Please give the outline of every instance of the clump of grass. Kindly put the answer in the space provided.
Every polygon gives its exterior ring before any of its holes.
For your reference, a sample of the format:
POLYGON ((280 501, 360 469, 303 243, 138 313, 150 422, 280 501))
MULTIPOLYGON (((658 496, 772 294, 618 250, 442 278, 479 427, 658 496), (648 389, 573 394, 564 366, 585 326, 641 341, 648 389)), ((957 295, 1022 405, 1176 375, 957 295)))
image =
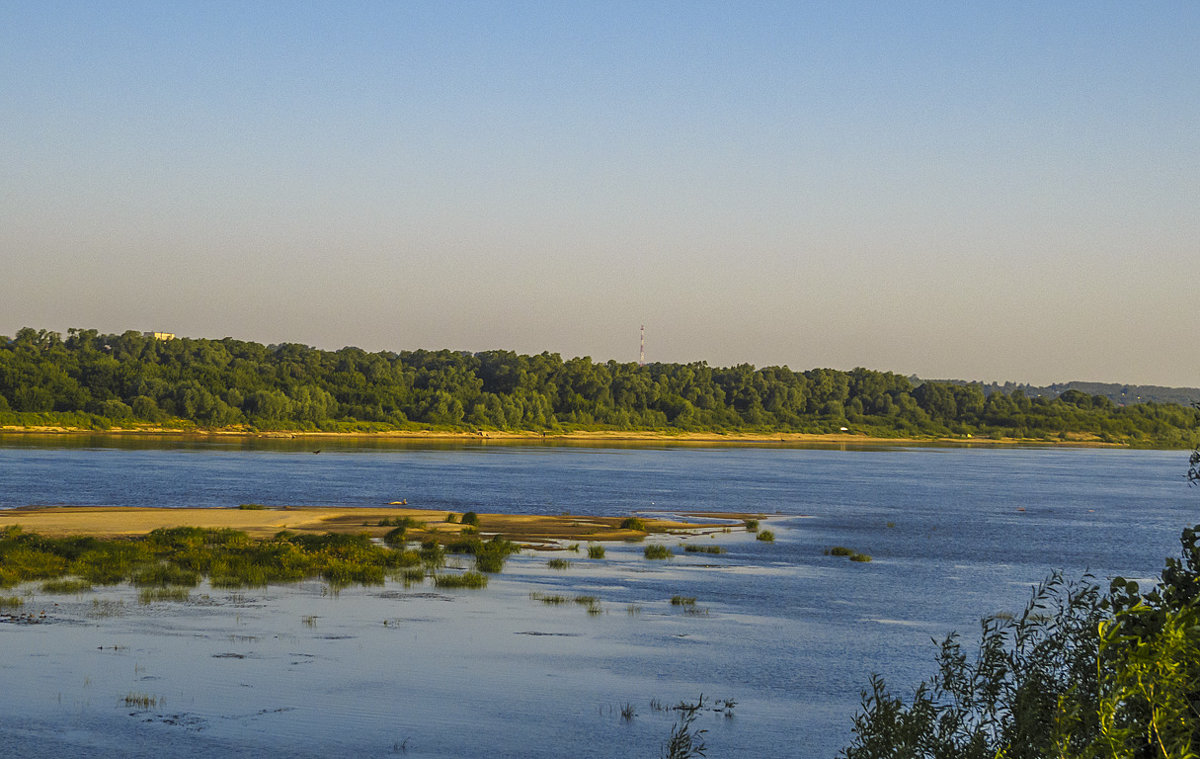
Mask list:
POLYGON ((143 709, 148 709, 157 705, 158 701, 156 697, 145 694, 131 693, 124 697, 124 703, 126 707, 135 707, 143 709))
POLYGON ((318 617, 314 615, 308 615, 301 618, 301 621, 304 626, 311 628, 315 628, 318 617))
POLYGON ((857 562, 871 562, 873 558, 869 555, 860 553, 856 553, 849 557, 850 561, 857 562))
POLYGON ((637 604, 631 604, 626 605, 626 613, 630 616, 636 616, 642 612, 642 606, 637 604))
POLYGON ((605 558, 605 547, 597 543, 590 543, 587 551, 589 559, 601 559, 605 558))
POLYGON ((454 513, 448 513, 443 521, 450 524, 458 523, 458 516, 454 513))
POLYGON ((184 586, 193 587, 199 583, 200 573, 172 564, 160 563, 145 568, 135 572, 131 578, 133 584, 140 587, 157 586, 162 587, 173 586, 184 586))
POLYGON ((564 550, 576 553, 580 552, 580 543, 574 543, 569 545, 564 550))
POLYGON ((24 599, 16 596, 0 596, 0 609, 11 608, 21 608, 24 604, 24 599))
POLYGON ((258 503, 245 503, 239 505, 238 508, 240 510, 265 510, 268 508, 266 505, 258 503))
POLYGON ((628 703, 621 705, 620 712, 622 721, 631 722, 637 715, 634 705, 630 703, 628 703))
POLYGON ((399 547, 404 545, 406 541, 406 536, 407 528, 403 526, 398 526, 385 533, 383 540, 386 545, 393 547, 399 547))
POLYGON ((395 571, 392 576, 396 579, 400 580, 406 586, 421 582, 426 578, 426 570, 422 567, 406 567, 395 571))
POLYGON ((419 554, 421 561, 427 568, 434 569, 439 568, 445 564, 445 552, 441 544, 434 540, 430 539, 422 542, 419 554))
POLYGON ((473 511, 470 511, 463 514, 461 521, 462 525, 478 526, 479 522, 479 518, 477 513, 473 511))
POLYGON ((603 610, 598 597, 587 595, 578 595, 573 598, 573 602, 584 607, 588 614, 593 615, 601 614, 603 610))
POLYGON ((684 546, 685 552, 693 553, 722 554, 726 552, 723 547, 716 545, 704 545, 688 544, 684 546))
POLYGON ((568 603, 569 599, 562 595, 550 594, 545 594, 537 592, 530 592, 530 598, 547 605, 562 605, 568 603))
POLYGON ((620 528, 644 532, 647 530, 646 524, 641 518, 635 517, 629 517, 620 522, 620 528))
POLYGON ((756 532, 759 528, 759 520, 755 519, 745 519, 743 523, 747 531, 752 531, 756 532))
POLYGON ((468 571, 460 574, 435 574, 433 577, 436 588, 459 588, 480 589, 486 587, 488 583, 488 579, 486 575, 479 572, 472 572, 468 571))
POLYGON ((709 609, 695 606, 693 605, 683 607, 683 610, 686 615, 695 616, 707 616, 709 613, 709 609))
POLYGON ((845 557, 853 556, 856 552, 849 548, 842 546, 835 546, 825 550, 824 555, 841 556, 847 556, 845 557))
POLYGON ((477 535, 479 531, 478 527, 466 525, 468 526, 463 526, 460 530, 460 534, 465 535, 477 535))
POLYGON ((679 595, 674 595, 670 600, 671 605, 676 606, 695 606, 696 602, 696 597, 687 597, 679 595))
POLYGON ((885 524, 888 529, 891 529, 895 527, 895 522, 893 521, 889 521, 885 524))
POLYGON ((767 542, 772 542, 775 540, 775 536, 773 532, 769 530, 763 530, 758 532, 756 536, 756 540, 767 542))
POLYGON ((653 544, 645 547, 643 554, 646 559, 655 560, 660 560, 667 559, 673 556, 672 552, 667 546, 660 544, 653 544))
POLYGON ((149 604, 155 602, 186 602, 190 600, 190 593, 188 588, 179 587, 175 588, 155 588, 144 588, 139 591, 139 603, 144 604, 149 604))
POLYGON ((420 522, 409 516, 397 517, 379 519, 377 525, 383 527, 388 526, 410 528, 420 526, 420 522))
POLYGON ((547 560, 547 567, 551 569, 562 570, 568 569, 572 566, 572 562, 569 560, 558 558, 547 560))
POLYGON ((46 581, 41 586, 42 592, 50 594, 75 594, 92 591, 92 585, 88 580, 76 578, 65 578, 65 579, 46 581))

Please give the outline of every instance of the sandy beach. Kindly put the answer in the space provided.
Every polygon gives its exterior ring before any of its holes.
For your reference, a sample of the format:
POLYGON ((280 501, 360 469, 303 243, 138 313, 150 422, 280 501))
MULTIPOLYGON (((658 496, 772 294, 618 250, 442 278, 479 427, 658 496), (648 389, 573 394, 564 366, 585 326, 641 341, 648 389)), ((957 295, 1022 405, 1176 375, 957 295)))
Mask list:
MULTIPOLYGON (((268 538, 283 530, 312 533, 366 533, 380 538, 394 526, 378 524, 383 520, 402 520, 407 517, 420 524, 409 528, 410 540, 433 538, 446 542, 462 536, 461 513, 454 513, 455 522, 447 521, 448 512, 395 506, 372 508, 285 507, 256 509, 214 508, 69 507, 27 507, 0 511, 0 529, 18 524, 25 531, 51 536, 134 537, 165 527, 231 528, 258 538, 268 538)), ((684 532, 698 535, 731 526, 740 528, 742 519, 764 519, 760 514, 704 513, 702 522, 641 516, 646 528, 644 532, 620 527, 623 518, 580 515, 540 515, 478 514, 478 533, 483 537, 498 535, 536 547, 552 547, 555 541, 619 541, 641 537, 647 534, 684 532)))

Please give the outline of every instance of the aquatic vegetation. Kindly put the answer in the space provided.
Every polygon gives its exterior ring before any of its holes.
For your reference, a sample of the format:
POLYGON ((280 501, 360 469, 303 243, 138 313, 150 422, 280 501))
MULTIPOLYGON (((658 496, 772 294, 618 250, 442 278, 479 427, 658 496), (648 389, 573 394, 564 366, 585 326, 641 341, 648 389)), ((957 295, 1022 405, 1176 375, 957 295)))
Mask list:
POLYGON ((835 546, 825 550, 824 555, 840 556, 844 556, 848 557, 853 555, 857 552, 849 548, 842 546, 835 546))
POLYGON ((86 580, 77 578, 65 578, 58 580, 53 580, 45 582, 41 585, 41 591, 50 594, 75 594, 92 591, 92 584, 86 580))
POLYGON ((265 510, 268 508, 266 505, 258 503, 245 503, 239 505, 238 508, 240 510, 265 510))
POLYGON ((599 602, 599 598, 591 595, 577 595, 572 599, 574 603, 586 606, 598 604, 599 602))
POLYGON ((636 616, 642 612, 642 606, 635 604, 630 603, 626 607, 626 613, 630 616, 636 616))
POLYGON ((488 541, 484 541, 477 537, 470 537, 453 541, 447 544, 446 550, 452 553, 467 554, 474 555, 476 569, 481 572, 494 573, 500 572, 507 557, 520 551, 520 547, 515 543, 505 539, 501 535, 497 535, 488 541))
POLYGON ((424 581, 426 577, 426 571, 422 568, 414 568, 410 567, 399 570, 396 575, 401 582, 407 587, 424 581))
POLYGON ((605 558, 605 547, 597 543, 590 543, 587 550, 588 556, 591 559, 601 559, 605 558))
POLYGON ((144 604, 149 604, 155 602, 167 601, 172 602, 186 602, 190 600, 190 592, 188 588, 178 587, 179 588, 171 587, 167 588, 144 588, 139 591, 139 603, 144 604))
POLYGON ((860 553, 856 553, 849 557, 849 560, 855 562, 861 562, 863 563, 872 561, 872 557, 869 555, 860 553))
POLYGON ((462 515, 461 524, 469 526, 478 526, 479 522, 479 518, 477 513, 473 511, 468 511, 462 515))
POLYGON ((667 742, 663 747, 661 755, 664 759, 693 759, 706 756, 707 747, 702 737, 707 731, 703 729, 696 729, 693 724, 705 707, 703 693, 696 704, 682 702, 672 709, 680 712, 680 716, 672 729, 667 742))
POLYGON ((572 561, 559 558, 554 559, 551 559, 546 562, 548 568, 552 569, 561 570, 569 569, 572 565, 572 561))
POLYGON ((135 707, 143 709, 148 709, 157 705, 159 700, 156 697, 145 694, 137 693, 130 693, 124 697, 124 703, 126 707, 135 707))
POLYGON ((398 526, 383 535, 383 540, 386 545, 394 547, 405 545, 405 539, 407 528, 403 526, 398 526))
POLYGON ((763 530, 758 532, 756 536, 756 540, 767 542, 774 542, 775 536, 773 532, 769 530, 763 530))
POLYGON ((433 539, 429 539, 422 542, 419 555, 422 562, 428 569, 436 569, 445 565, 445 551, 439 542, 433 539))
POLYGON ((641 518, 635 517, 629 517, 620 522, 620 528, 645 532, 647 529, 645 522, 641 518))
POLYGON ((684 547, 685 552, 692 553, 721 554, 726 552, 723 547, 716 545, 706 545, 686 544, 684 547))
POLYGON ((653 544, 645 547, 643 554, 646 559, 655 560, 660 560, 667 559, 673 556, 672 552, 667 546, 660 544, 653 544))
POLYGON ((574 543, 569 545, 564 550, 576 553, 580 552, 580 543, 574 543))
POLYGON ((562 595, 546 594, 535 592, 531 592, 529 597, 533 600, 538 601, 547 605, 562 605, 569 602, 568 598, 562 595))
POLYGON ((24 599, 17 596, 0 596, 0 610, 7 608, 21 608, 24 604, 24 599))
POLYGON ((637 716, 636 709, 632 703, 624 703, 620 708, 621 719, 626 722, 631 721, 637 716))
POLYGON ((696 597, 687 597, 679 595, 674 595, 670 600, 671 605, 676 606, 695 606, 696 602, 696 597))
POLYGON ((396 527, 409 528, 420 527, 422 523, 415 519, 409 516, 396 517, 380 519, 376 525, 383 527, 396 527))
POLYGON ((436 588, 457 588, 480 589, 486 587, 488 583, 488 579, 486 575, 479 572, 472 572, 468 571, 460 574, 435 574, 433 577, 436 588))
POLYGON ((743 523, 747 531, 752 531, 756 532, 759 528, 759 520, 755 519, 744 519, 743 523))
POLYGON ((448 513, 443 521, 450 524, 458 523, 458 516, 453 513, 448 513))
POLYGON ((311 628, 315 628, 316 624, 317 616, 313 615, 309 615, 301 618, 301 621, 304 626, 311 628))
POLYGON ((132 584, 143 587, 150 586, 168 587, 173 585, 193 587, 200 582, 200 573, 176 565, 165 563, 157 563, 134 572, 130 578, 132 584))

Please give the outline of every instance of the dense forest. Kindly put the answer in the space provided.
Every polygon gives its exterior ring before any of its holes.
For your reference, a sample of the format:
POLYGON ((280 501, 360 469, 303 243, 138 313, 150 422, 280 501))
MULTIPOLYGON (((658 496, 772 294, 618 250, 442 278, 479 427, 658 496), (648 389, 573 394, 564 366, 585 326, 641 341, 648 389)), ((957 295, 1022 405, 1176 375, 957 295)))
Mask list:
POLYGON ((1029 397, 1019 390, 986 394, 979 386, 934 382, 917 383, 897 374, 864 369, 792 371, 786 367, 711 367, 704 363, 643 365, 497 351, 472 353, 443 350, 369 353, 352 347, 330 352, 296 344, 266 345, 230 339, 160 339, 131 331, 117 336, 72 328, 67 335, 24 327, 14 338, 0 337, 0 426, 54 425, 100 429, 146 426, 209 429, 363 431, 438 429, 466 431, 528 430, 552 433, 579 430, 625 430, 831 433, 845 427, 854 433, 886 437, 1000 437, 1053 440, 1086 438, 1143 445, 1186 447, 1192 443, 1200 412, 1188 406, 1152 403, 1119 406, 1102 396, 1069 390, 1053 399, 1029 397))

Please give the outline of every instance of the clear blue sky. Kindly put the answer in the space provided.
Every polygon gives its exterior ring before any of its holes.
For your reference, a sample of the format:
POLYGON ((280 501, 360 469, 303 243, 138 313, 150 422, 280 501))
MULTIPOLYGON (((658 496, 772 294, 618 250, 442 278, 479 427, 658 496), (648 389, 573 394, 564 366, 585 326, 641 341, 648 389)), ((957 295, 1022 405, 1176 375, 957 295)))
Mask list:
POLYGON ((231 2, 62 3, 7 1, 0 9, 0 335, 22 327, 163 330, 190 336, 300 342, 321 347, 507 349, 636 361, 639 324, 646 323, 649 360, 894 370, 923 376, 1042 382, 1087 380, 1200 386, 1194 265, 1200 253, 1200 2, 609 2, 477 3, 231 2))

